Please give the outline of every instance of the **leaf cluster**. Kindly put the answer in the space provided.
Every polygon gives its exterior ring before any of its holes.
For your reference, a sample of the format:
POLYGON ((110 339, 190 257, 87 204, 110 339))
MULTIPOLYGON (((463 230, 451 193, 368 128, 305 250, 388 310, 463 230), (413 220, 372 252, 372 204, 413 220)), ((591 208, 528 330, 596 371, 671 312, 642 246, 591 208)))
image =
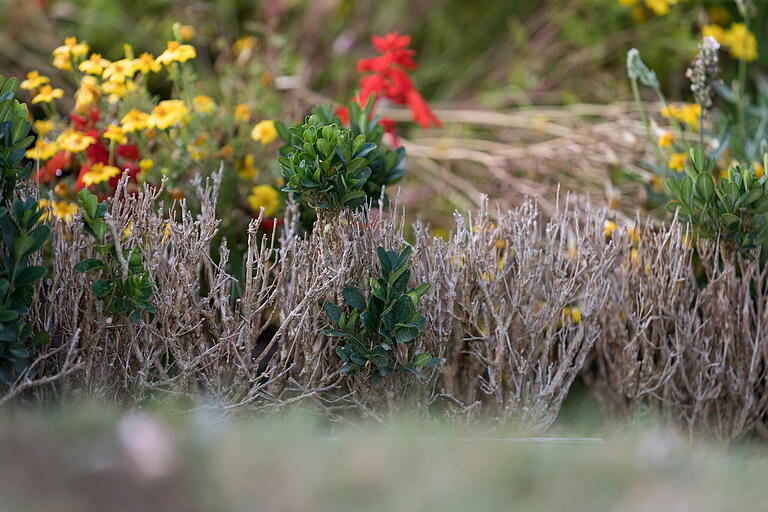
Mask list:
POLYGON ((313 208, 337 211, 347 208, 355 209, 365 202, 366 195, 362 188, 372 173, 365 156, 377 146, 373 143, 367 141, 365 135, 353 137, 350 131, 339 127, 339 125, 323 123, 319 116, 314 114, 307 117, 305 123, 289 128, 288 132, 292 141, 286 155, 277 158, 286 184, 282 191, 295 193, 313 208))
POLYGON ((367 302, 361 290, 351 286, 344 288, 343 295, 347 305, 344 309, 331 302, 324 303, 324 310, 335 327, 326 331, 326 335, 343 339, 345 344, 336 348, 336 352, 343 364, 339 370, 341 374, 355 375, 369 368, 372 383, 376 386, 381 385, 381 379, 397 371, 406 371, 423 378, 418 369, 439 364, 439 359, 427 353, 416 353, 416 340, 422 333, 425 317, 417 311, 418 301, 431 288, 429 282, 407 291, 410 276, 409 261, 412 250, 408 245, 400 254, 377 247, 377 253, 381 269, 381 278, 370 278, 370 287, 367 302), (398 344, 408 348, 398 351, 398 344))
POLYGON ((93 293, 104 302, 106 310, 110 313, 125 315, 135 322, 139 322, 142 310, 154 315, 156 309, 151 300, 153 285, 145 268, 141 254, 137 249, 119 249, 114 241, 107 241, 109 227, 104 220, 107 208, 107 202, 99 203, 98 198, 87 189, 83 189, 78 195, 78 203, 82 210, 85 230, 97 240, 98 244, 94 246, 99 257, 84 259, 74 266, 75 271, 83 273, 98 271, 101 275, 91 286, 93 293))
POLYGON ((765 217, 768 212, 768 179, 764 176, 758 179, 750 168, 734 165, 729 168, 727 178, 714 180, 712 175, 715 167, 715 160, 707 157, 701 148, 691 149, 690 163, 685 166, 685 175, 680 178, 670 178, 665 181, 665 188, 671 199, 667 206, 670 211, 679 210, 680 218, 692 224, 697 234, 706 238, 713 239, 719 237, 735 250, 748 251, 768 244, 768 224, 765 217))
POLYGON ((0 269, 0 383, 10 386, 17 374, 27 369, 30 363, 30 347, 48 342, 48 333, 44 331, 32 338, 32 324, 21 318, 29 313, 34 293, 34 286, 46 273, 45 267, 29 264, 30 257, 43 246, 50 236, 50 227, 39 224, 44 213, 35 198, 31 197, 23 201, 12 199, 17 186, 30 175, 31 163, 22 164, 26 149, 35 137, 29 134, 28 109, 15 98, 17 84, 15 77, 6 80, 0 75, 0 229, 2 237, 2 265, 0 269))
POLYGON ((17 89, 17 80, 13 77, 7 80, 0 74, 0 199, 4 207, 8 205, 18 184, 29 176, 32 165, 30 161, 24 166, 22 162, 27 148, 32 142, 35 136, 30 134, 29 116, 27 106, 15 99, 15 93, 17 89))
POLYGON ((391 185, 401 180, 406 172, 404 163, 405 151, 403 147, 392 149, 382 143, 385 129, 379 122, 379 116, 373 114, 373 102, 369 100, 364 108, 353 102, 348 105, 349 119, 349 128, 344 128, 341 120, 329 104, 316 108, 304 124, 288 128, 282 123, 276 122, 277 131, 285 143, 280 149, 280 167, 289 185, 283 190, 301 193, 313 207, 340 209, 344 207, 356 208, 368 198, 375 204, 381 196, 383 187, 391 185), (335 199, 312 202, 316 192, 321 190, 335 199), (354 187, 349 187, 347 174, 360 173, 352 177, 356 180, 354 187), (324 127, 335 127, 337 132, 344 133, 340 139, 331 130, 324 127), (344 195, 347 189, 355 191, 349 198, 344 195), (328 174, 327 169, 332 169, 326 183, 322 178, 328 174), (339 169, 343 169, 343 178, 337 177, 339 169), (291 186, 290 178, 299 174, 291 186), (328 186, 335 183, 343 182, 327 190, 328 186), (302 191, 303 186, 314 190, 302 191), (360 159, 364 160, 354 164, 350 162, 360 159), (311 174, 304 169, 311 169, 311 174), (303 171, 296 173, 297 168, 303 171), (361 173, 362 168, 368 169, 361 173), (351 148, 348 141, 352 141, 351 148))

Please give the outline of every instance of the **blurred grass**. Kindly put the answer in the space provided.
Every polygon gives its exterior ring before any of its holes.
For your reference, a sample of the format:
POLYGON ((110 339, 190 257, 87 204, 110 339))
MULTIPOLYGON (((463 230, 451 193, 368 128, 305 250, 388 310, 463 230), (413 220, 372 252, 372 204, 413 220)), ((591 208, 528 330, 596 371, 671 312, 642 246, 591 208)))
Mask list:
POLYGON ((180 416, 167 411, 120 413, 92 406, 53 412, 6 411, 0 422, 0 490, 4 510, 112 511, 131 510, 243 510, 336 511, 435 510, 450 511, 485 510, 656 511, 762 510, 768 503, 768 488, 763 484, 768 465, 764 447, 738 446, 729 448, 699 441, 685 441, 674 432, 650 426, 604 427, 597 431, 606 441, 546 442, 541 440, 522 442, 513 429, 491 425, 451 426, 436 423, 420 424, 403 417, 384 427, 362 424, 337 427, 321 423, 305 409, 261 418, 217 418, 214 409, 180 416))

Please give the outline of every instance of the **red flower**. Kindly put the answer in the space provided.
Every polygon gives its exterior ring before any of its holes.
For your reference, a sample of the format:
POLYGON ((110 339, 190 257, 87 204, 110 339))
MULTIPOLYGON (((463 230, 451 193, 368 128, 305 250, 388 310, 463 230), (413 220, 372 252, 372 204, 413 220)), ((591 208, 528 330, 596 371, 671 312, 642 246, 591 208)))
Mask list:
POLYGON ((400 142, 394 130, 395 126, 394 120, 386 118, 380 118, 378 123, 385 127, 385 133, 389 134, 391 138, 392 147, 396 148, 400 146, 400 142))
MULTIPOLYGON (((259 230, 264 231, 270 233, 274 230, 279 229, 282 225, 282 219, 270 217, 266 217, 262 219, 262 220, 259 226, 259 230)), ((258 218, 255 215, 254 218, 258 218)))
POLYGON ((109 163, 109 150, 99 137, 95 130, 91 130, 88 134, 96 139, 96 142, 89 145, 86 149, 86 154, 91 165, 98 163, 107 164, 109 163))
POLYGON ((360 93, 356 101, 361 104, 373 95, 373 102, 384 97, 396 104, 408 106, 415 121, 425 128, 432 126, 442 126, 440 121, 414 86, 406 71, 416 69, 416 64, 413 58, 415 51, 407 48, 411 41, 410 36, 391 33, 382 37, 374 36, 372 40, 377 49, 382 52, 381 56, 358 60, 357 70, 361 73, 368 73, 360 78, 360 93))
POLYGON ((138 148, 135 144, 126 144, 122 145, 118 145, 116 149, 117 155, 123 158, 134 161, 138 161, 141 157, 138 148))
MULTIPOLYGON (((140 171, 140 169, 137 165, 133 164, 128 164, 119 167, 121 171, 119 175, 113 177, 108 181, 109 185, 113 190, 116 189, 119 182, 123 175, 123 172, 127 170, 129 178, 129 184, 137 181, 136 179, 140 171)), ((131 194, 136 191, 131 190, 131 194)))
POLYGON ((407 103, 412 113, 414 120, 422 126, 422 127, 427 128, 432 124, 436 126, 441 126, 441 122, 437 117, 423 98, 414 88, 407 93, 407 103))
POLYGON ((43 166, 39 169, 35 176, 35 181, 43 183, 49 183, 56 177, 61 175, 64 169, 66 169, 70 164, 72 160, 72 153, 65 151, 61 151, 56 154, 43 166))
POLYGON ((85 187, 83 180, 84 175, 90 170, 90 166, 87 164, 82 164, 78 177, 76 182, 75 191, 78 192, 85 187))
MULTIPOLYGON (((84 132, 94 129, 100 117, 100 112, 97 107, 92 107, 88 113, 88 118, 77 114, 71 113, 69 115, 75 126, 76 130, 84 132)), ((98 138, 98 135, 88 134, 98 138)))
POLYGON ((336 108, 335 113, 339 118, 342 122, 344 124, 349 124, 350 119, 349 116, 349 108, 346 106, 341 106, 336 108))

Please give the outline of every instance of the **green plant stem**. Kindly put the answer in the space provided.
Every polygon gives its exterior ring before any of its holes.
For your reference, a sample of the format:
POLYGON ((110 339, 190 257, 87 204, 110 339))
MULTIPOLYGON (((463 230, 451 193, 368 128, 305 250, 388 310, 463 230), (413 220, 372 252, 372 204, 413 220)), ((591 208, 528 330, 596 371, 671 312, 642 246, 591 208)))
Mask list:
MULTIPOLYGON (((740 134, 742 138, 742 146, 744 146, 747 139, 746 114, 746 86, 747 64, 744 55, 746 48, 742 48, 742 58, 739 59, 738 77, 739 85, 739 92, 737 108, 737 112, 740 134)), ((747 34, 750 34, 750 21, 749 17, 745 17, 745 23, 747 34)), ((747 39, 745 38, 744 46, 747 46, 747 39)))
POLYGON ((653 145, 656 151, 659 163, 666 165, 666 163, 663 152, 659 146, 657 141, 652 135, 650 127, 650 123, 641 98, 638 85, 637 80, 633 79, 631 83, 633 94, 637 108, 645 129, 646 136, 653 145))

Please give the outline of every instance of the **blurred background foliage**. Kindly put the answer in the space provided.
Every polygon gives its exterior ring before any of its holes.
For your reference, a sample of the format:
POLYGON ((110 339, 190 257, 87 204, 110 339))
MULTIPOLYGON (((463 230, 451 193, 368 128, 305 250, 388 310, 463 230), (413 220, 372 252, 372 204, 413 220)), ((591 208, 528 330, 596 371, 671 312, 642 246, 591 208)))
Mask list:
POLYGON ((200 62, 211 72, 200 79, 215 79, 218 58, 242 35, 255 36, 265 61, 287 73, 298 74, 309 87, 335 98, 349 97, 356 83, 355 60, 370 55, 370 35, 397 31, 412 35, 420 66, 416 83, 430 101, 478 105, 493 109, 540 103, 607 102, 629 97, 624 68, 625 51, 642 43, 644 58, 662 77, 667 90, 680 91, 685 85, 679 71, 692 56, 698 36, 688 10, 674 9, 664 16, 649 16, 640 24, 632 10, 612 0, 550 0, 543 2, 480 0, 395 0, 384 2, 369 0, 229 0, 225 1, 145 0, 125 1, 103 0, 0 0, 0 22, 4 27, 0 48, 0 67, 6 74, 21 75, 32 67, 51 72, 49 54, 65 37, 73 34, 109 59, 120 58, 124 41, 156 55, 163 49, 173 23, 178 21, 196 28, 194 42, 201 55, 200 62))
MULTIPOLYGON (((51 65, 51 52, 66 36, 75 36, 109 59, 122 58, 124 42, 157 55, 163 50, 176 22, 195 28, 190 42, 197 50, 198 90, 227 99, 229 105, 246 102, 256 105, 256 117, 298 121, 316 104, 350 100, 358 83, 357 60, 375 55, 370 36, 394 31, 412 35, 418 68, 412 75, 416 86, 444 121, 443 129, 415 130, 408 117, 387 110, 407 148, 409 171, 400 201, 435 226, 448 225, 453 210, 476 208, 480 191, 507 206, 518 204, 525 195, 535 196, 545 212, 552 213, 560 184, 564 190, 587 194, 630 218, 647 204, 647 185, 652 176, 638 164, 649 157, 626 76, 626 52, 635 46, 660 79, 662 90, 671 101, 691 101, 685 70, 694 56, 704 25, 716 24, 725 28, 742 20, 734 0, 473 0, 198 0, 0 0, 0 72, 18 77, 35 68, 65 90, 65 101, 75 93, 71 77, 51 65)), ((768 2, 757 2, 750 29, 758 35, 757 62, 750 66, 750 83, 760 84, 768 55, 768 39, 762 37, 768 16, 768 2)), ((738 62, 725 51, 721 53, 724 81, 729 84, 736 76, 738 62)), ((157 74, 149 89, 161 99, 170 96, 169 82, 157 74)), ((642 91, 647 99, 656 100, 651 91, 642 91)))

